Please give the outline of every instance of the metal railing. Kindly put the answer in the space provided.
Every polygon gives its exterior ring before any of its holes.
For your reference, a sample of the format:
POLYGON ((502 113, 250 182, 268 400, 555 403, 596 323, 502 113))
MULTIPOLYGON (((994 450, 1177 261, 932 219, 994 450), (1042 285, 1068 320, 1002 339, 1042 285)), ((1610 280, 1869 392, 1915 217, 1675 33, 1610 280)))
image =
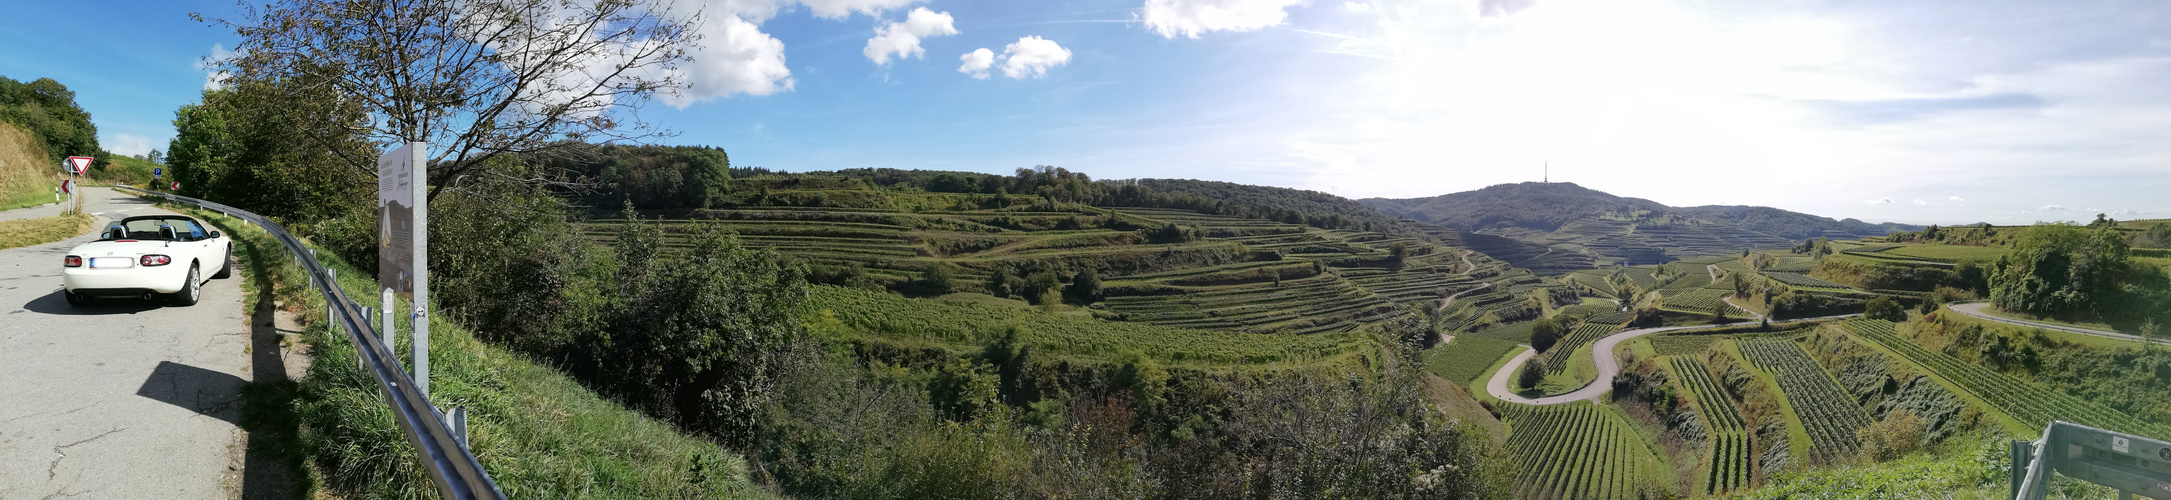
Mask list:
POLYGON ((2117 491, 2119 500, 2129 500, 2138 495, 2156 499, 2171 499, 2171 443, 2137 435, 2122 433, 2056 420, 2048 425, 2038 441, 2013 441, 2008 449, 2011 462, 2010 491, 2014 500, 2042 500, 2048 497, 2053 473, 2111 488, 2117 491))
POLYGON ((377 333, 364 307, 350 299, 335 281, 336 275, 314 258, 314 252, 274 221, 259 215, 215 202, 167 193, 153 192, 117 183, 116 188, 185 202, 257 225, 278 240, 290 251, 328 303, 333 325, 345 331, 356 346, 362 368, 375 378, 398 423, 411 442, 425 472, 447 499, 501 499, 506 498, 467 447, 465 413, 457 409, 449 416, 432 405, 427 396, 419 391, 415 382, 399 365, 398 359, 377 333))

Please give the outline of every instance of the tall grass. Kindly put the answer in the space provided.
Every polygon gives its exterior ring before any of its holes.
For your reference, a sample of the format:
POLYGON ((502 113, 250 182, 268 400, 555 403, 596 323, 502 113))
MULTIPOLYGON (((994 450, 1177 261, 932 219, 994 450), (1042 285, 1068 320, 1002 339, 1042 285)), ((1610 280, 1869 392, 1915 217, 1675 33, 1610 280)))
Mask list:
POLYGON ((0 210, 8 210, 53 202, 53 188, 58 187, 57 177, 58 165, 47 165, 47 154, 37 138, 13 124, 0 123, 0 210))
MULTIPOLYGON (((555 370, 478 341, 472 334, 440 317, 431 322, 431 400, 441 409, 464 405, 469 415, 471 449, 504 492, 515 498, 710 498, 767 496, 750 481, 744 459, 720 447, 601 398, 555 370)), ((300 428, 299 452, 305 454, 324 490, 332 496, 362 498, 435 498, 437 494, 379 392, 376 381, 356 367, 358 351, 345 334, 327 329, 326 304, 285 249, 259 227, 170 204, 166 208, 189 211, 236 238, 247 272, 265 273, 288 309, 299 312, 312 361, 289 407, 300 428)), ((338 272, 344 292, 370 306, 378 306, 373 279, 324 251, 317 257, 338 272)), ((403 337, 398 349, 409 350, 403 337)), ((404 353, 402 366, 412 366, 404 353)))

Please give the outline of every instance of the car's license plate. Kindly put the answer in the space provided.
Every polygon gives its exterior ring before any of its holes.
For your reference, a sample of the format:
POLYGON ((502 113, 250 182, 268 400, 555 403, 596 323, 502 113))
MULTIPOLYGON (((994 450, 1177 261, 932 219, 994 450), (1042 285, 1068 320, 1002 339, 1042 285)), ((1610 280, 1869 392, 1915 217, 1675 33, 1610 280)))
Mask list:
POLYGON ((122 257, 108 257, 104 258, 95 258, 91 259, 90 267, 95 269, 100 268, 127 268, 134 267, 134 259, 122 257))

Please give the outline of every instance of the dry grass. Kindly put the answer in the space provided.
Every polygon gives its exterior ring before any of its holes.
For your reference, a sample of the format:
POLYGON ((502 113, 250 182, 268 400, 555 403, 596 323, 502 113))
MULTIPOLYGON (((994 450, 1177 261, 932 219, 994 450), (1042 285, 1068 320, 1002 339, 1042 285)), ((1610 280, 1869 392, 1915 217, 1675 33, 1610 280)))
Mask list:
POLYGON ((0 249, 16 248, 37 245, 59 241, 85 233, 91 229, 95 221, 94 217, 81 214, 39 218, 0 221, 0 249))
POLYGON ((36 137, 24 131, 14 124, 0 123, 0 211, 51 202, 52 189, 58 185, 55 179, 59 170, 58 165, 47 166, 48 156, 36 137))

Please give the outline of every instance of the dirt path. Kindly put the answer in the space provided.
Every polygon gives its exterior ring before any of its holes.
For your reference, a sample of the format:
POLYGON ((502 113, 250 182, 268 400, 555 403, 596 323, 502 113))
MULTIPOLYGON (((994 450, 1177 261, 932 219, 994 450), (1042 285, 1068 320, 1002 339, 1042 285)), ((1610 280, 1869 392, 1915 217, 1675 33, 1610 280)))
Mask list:
POLYGON ((1489 288, 1493 285, 1488 282, 1474 288, 1453 294, 1444 299, 1441 305, 1436 309, 1436 313, 1447 309, 1455 299, 1469 293, 1489 288))

